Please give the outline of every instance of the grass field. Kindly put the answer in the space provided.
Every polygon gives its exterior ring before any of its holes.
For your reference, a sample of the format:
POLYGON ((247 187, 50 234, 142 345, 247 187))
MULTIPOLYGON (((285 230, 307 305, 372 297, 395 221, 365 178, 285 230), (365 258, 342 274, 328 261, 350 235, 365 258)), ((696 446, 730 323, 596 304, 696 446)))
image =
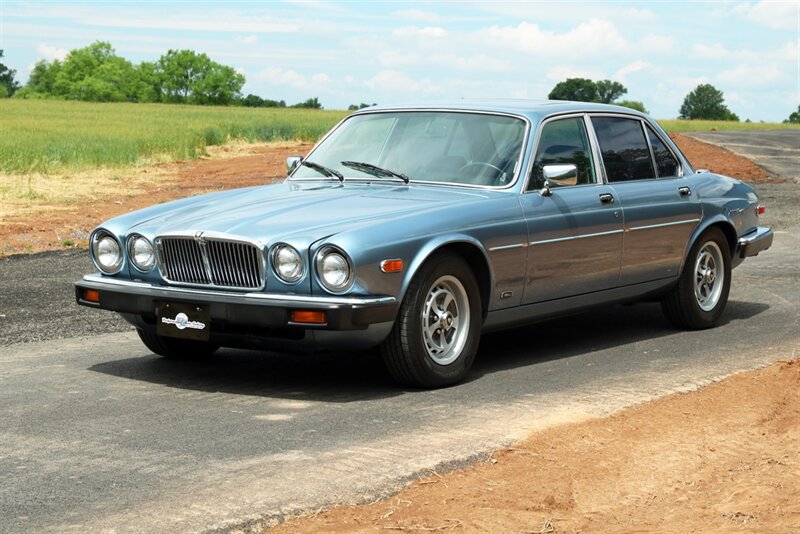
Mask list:
POLYGON ((687 120, 669 119, 667 120, 658 120, 658 122, 665 131, 670 132, 692 132, 718 130, 719 131, 752 130, 795 129, 800 129, 800 124, 771 123, 755 122, 709 121, 705 120, 687 120))
POLYGON ((150 162, 193 159, 203 154, 206 146, 219 145, 232 141, 261 142, 294 140, 315 141, 348 113, 344 111, 147 104, 97 103, 0 99, 0 173, 13 174, 68 172, 103 167, 121 167, 150 162))
MULTIPOLYGON (((315 141, 349 112, 343 111, 262 108, 216 107, 154 104, 96 103, 0 99, 0 174, 13 175, 68 173, 107 167, 114 168, 168 161, 194 159, 205 153, 205 147, 224 144, 232 141, 261 142, 296 140, 315 141)), ((665 120, 660 122, 667 131, 688 131, 786 128, 799 126, 782 124, 665 120)))

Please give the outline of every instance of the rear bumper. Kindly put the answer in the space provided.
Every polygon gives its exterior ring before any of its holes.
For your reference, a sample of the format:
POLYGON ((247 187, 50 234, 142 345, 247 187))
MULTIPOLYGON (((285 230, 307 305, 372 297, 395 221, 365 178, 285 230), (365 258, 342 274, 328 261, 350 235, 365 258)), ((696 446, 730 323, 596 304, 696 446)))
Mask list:
POLYGON ((757 227, 755 230, 739 238, 738 243, 739 258, 745 258, 755 256, 767 249, 772 245, 773 239, 773 231, 767 227, 757 227))
POLYGON ((244 345, 256 338, 279 340, 284 348, 295 345, 304 350, 346 346, 359 347, 375 345, 387 334, 396 316, 399 306, 395 297, 321 297, 259 293, 240 293, 153 285, 149 283, 114 279, 91 273, 75 284, 76 301, 79 305, 118 312, 138 328, 155 328, 157 303, 185 303, 203 305, 209 309, 211 323, 210 338, 225 345, 244 345), (298 324, 291 321, 292 310, 325 311, 326 324, 298 324), (99 292, 99 303, 86 300, 86 289, 99 292))

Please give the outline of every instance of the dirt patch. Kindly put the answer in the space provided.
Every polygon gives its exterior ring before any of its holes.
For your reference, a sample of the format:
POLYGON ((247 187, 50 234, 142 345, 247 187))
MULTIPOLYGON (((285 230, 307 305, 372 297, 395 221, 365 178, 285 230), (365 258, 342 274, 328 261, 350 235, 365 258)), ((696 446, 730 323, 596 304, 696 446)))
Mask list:
POLYGON ((396 496, 369 505, 342 507, 289 521, 269 532, 374 532, 378 531, 531 532, 736 532, 754 530, 762 532, 800 532, 800 360, 779 362, 763 370, 739 374, 696 392, 670 397, 619 412, 607 418, 556 427, 536 433, 514 447, 494 453, 490 460, 475 467, 442 475, 432 473, 396 496))
MULTIPOLYGON (((264 144, 220 147, 211 151, 210 157, 194 161, 158 164, 148 168, 118 171, 114 174, 118 192, 114 194, 100 192, 96 198, 65 202, 52 202, 32 200, 25 202, 8 203, 11 207, 0 211, 0 256, 74 247, 87 247, 90 232, 100 223, 115 216, 170 200, 208 192, 279 182, 286 177, 285 160, 289 155, 304 154, 311 148, 310 144, 264 144), (153 174, 159 177, 155 180, 149 178, 153 174)), ((77 181, 86 183, 86 178, 77 181)))
MULTIPOLYGON (((56 195, 5 200, 0 208, 0 256, 74 247, 86 247, 89 234, 102 221, 124 213, 177 198, 213 191, 277 182, 285 178, 285 159, 290 155, 304 155, 311 148, 310 144, 283 143, 279 144, 237 145, 209 148, 209 157, 193 161, 154 165, 150 167, 124 170, 101 170, 77 176, 65 176, 56 184, 49 185, 43 177, 35 178, 32 186, 29 177, 16 177, 22 188, 31 187, 51 192, 55 186, 62 187, 67 184, 88 194, 82 195, 74 192, 67 200, 56 195)), ((750 161, 722 148, 677 134, 672 134, 673 139, 696 168, 704 168, 737 178, 754 181, 772 180, 765 171, 750 161)))
POLYGON ((679 133, 673 133, 669 135, 695 169, 707 169, 716 173, 747 181, 771 181, 784 182, 784 179, 771 177, 765 170, 750 160, 718 146, 685 136, 679 133))

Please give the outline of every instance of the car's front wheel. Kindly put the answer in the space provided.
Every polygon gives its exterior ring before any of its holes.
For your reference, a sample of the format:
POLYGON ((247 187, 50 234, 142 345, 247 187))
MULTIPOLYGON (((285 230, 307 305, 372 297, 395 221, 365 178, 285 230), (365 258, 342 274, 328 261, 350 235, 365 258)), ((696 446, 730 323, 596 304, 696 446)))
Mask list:
POLYGON ((448 254, 438 255, 426 262, 412 280, 402 304, 392 331, 381 347, 382 358, 390 374, 400 383, 418 387, 443 387, 461 381, 470 370, 478 348, 482 318, 479 290, 473 273, 461 258, 448 254))
POLYGON ((162 336, 150 331, 142 329, 136 329, 141 340, 147 348, 156 354, 167 358, 184 360, 201 359, 209 356, 218 350, 219 346, 208 342, 173 338, 162 336))
POLYGON ((672 324, 678 328, 697 329, 709 328, 717 323, 725 308, 728 298, 731 281, 731 262, 729 245, 722 231, 717 228, 711 228, 698 239, 691 249, 678 282, 662 300, 662 309, 672 324))

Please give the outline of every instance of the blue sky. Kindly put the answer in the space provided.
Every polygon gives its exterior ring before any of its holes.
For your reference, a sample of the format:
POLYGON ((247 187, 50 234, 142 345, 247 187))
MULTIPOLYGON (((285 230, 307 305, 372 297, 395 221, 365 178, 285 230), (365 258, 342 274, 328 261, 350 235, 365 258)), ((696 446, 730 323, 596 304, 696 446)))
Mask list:
POLYGON ((110 41, 120 55, 132 61, 154 60, 169 49, 195 49, 246 74, 244 92, 294 103, 316 95, 326 108, 344 108, 355 102, 383 103, 462 98, 545 98, 556 82, 571 76, 620 80, 629 90, 625 98, 643 101, 654 117, 676 117, 684 95, 700 83, 711 83, 723 90, 728 106, 743 119, 783 121, 800 103, 800 2, 724 2, 702 3, 660 2, 324 2, 309 0, 274 2, 19 2, 0 0, 0 47, 6 51, 4 60, 24 82, 36 60, 63 58, 68 50, 99 40, 110 41))

